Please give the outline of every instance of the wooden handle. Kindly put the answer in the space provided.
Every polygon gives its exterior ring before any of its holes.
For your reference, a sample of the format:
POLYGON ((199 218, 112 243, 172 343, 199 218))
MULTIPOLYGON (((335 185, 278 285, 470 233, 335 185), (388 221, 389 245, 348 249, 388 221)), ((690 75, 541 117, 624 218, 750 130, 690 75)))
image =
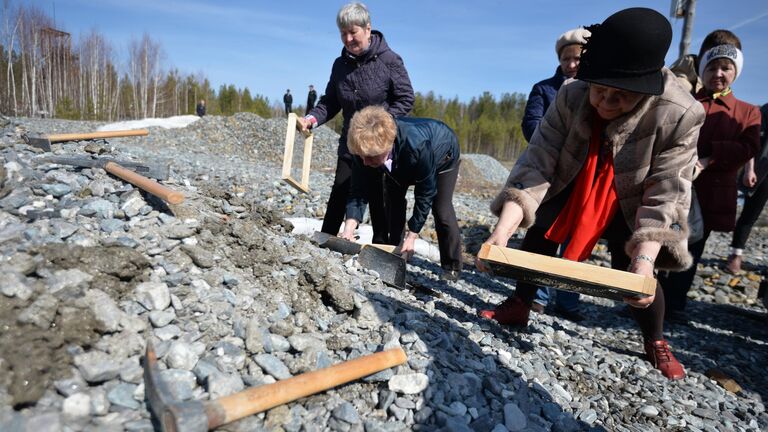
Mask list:
POLYGON ((144 190, 154 195, 171 204, 179 204, 184 201, 184 197, 183 193, 170 189, 160 184, 153 180, 138 174, 113 162, 107 162, 104 167, 106 171, 144 190))
POLYGON ((209 428, 212 429, 219 426, 269 409, 337 386, 401 364, 407 361, 407 357, 402 348, 397 348, 361 357, 319 370, 305 373, 294 377, 271 384, 252 388, 208 403, 206 409, 209 414, 209 428))
POLYGON ((134 130, 102 131, 101 132, 81 133, 55 134, 46 136, 50 142, 57 142, 94 139, 119 137, 136 136, 144 136, 148 135, 148 129, 136 129, 134 130))

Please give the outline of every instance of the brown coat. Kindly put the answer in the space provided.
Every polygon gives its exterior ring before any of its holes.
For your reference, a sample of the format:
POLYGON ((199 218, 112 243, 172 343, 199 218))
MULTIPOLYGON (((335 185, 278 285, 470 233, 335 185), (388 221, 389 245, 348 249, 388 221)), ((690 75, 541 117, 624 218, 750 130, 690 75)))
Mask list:
MULTIPOLYGON (((699 130, 704 120, 703 107, 678 84, 674 75, 666 67, 664 71, 665 91, 661 96, 647 96, 640 101, 633 111, 609 123, 605 132, 607 143, 613 150, 616 191, 622 213, 633 233, 626 245, 629 254, 640 241, 659 241, 663 246, 657 258, 657 268, 668 270, 681 270, 690 266, 692 259, 687 250, 688 225, 687 218, 690 202, 691 179, 696 157, 696 146, 699 130)), ((514 201, 523 207, 524 217, 521 227, 532 226, 538 206, 561 192, 574 180, 586 159, 590 139, 593 110, 589 102, 589 86, 587 82, 575 81, 560 88, 555 104, 549 109, 527 148, 511 171, 504 188, 491 204, 491 210, 498 215, 505 201, 514 201)))
POLYGON ((714 100, 701 91, 696 97, 702 104, 706 112, 706 118, 700 133, 697 147, 699 158, 710 157, 710 163, 695 180, 694 185, 699 202, 701 206, 705 230, 723 231, 728 232, 734 230, 736 221, 738 172, 743 165, 760 151, 760 136, 761 116, 758 107, 739 100, 731 93, 714 100))

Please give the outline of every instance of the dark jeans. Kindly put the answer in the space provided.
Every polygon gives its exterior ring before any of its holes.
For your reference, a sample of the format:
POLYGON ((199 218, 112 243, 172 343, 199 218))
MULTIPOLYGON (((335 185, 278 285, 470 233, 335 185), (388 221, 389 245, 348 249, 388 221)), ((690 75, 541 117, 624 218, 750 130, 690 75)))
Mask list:
MULTIPOLYGON (((459 163, 449 171, 439 173, 437 177, 437 193, 432 204, 432 213, 434 217, 440 255, 441 267, 446 270, 461 270, 462 266, 461 251, 461 236, 452 200, 459 171, 459 163)), ((385 184, 385 203, 388 219, 387 224, 388 228, 385 244, 398 245, 403 238, 405 228, 407 204, 405 197, 408 188, 400 186, 387 176, 385 184)))
MULTIPOLYGON (((621 210, 618 210, 612 221, 601 237, 608 241, 608 247, 611 257, 611 268, 626 271, 631 263, 629 256, 624 252, 624 245, 631 235, 631 231, 627 226, 621 210)), ((663 322, 665 306, 664 291, 657 285, 655 301, 647 308, 643 309, 630 307, 633 317, 638 323, 645 340, 659 340, 663 338, 663 322)), ((549 227, 532 226, 528 230, 522 243, 521 250, 549 256, 556 256, 559 244, 544 237, 549 227)), ((531 305, 538 286, 526 283, 518 283, 515 294, 527 304, 531 305)))
POLYGON ((684 310, 687 302, 687 294, 691 287, 697 270, 697 266, 700 261, 704 251, 705 245, 711 231, 705 230, 702 239, 689 244, 688 250, 693 257, 693 263, 691 267, 685 271, 660 273, 658 280, 659 284, 663 286, 667 297, 667 309, 673 311, 680 311, 684 310))
POLYGON ((768 199, 768 180, 764 180, 757 187, 751 196, 746 196, 744 200, 744 205, 741 213, 737 221, 733 236, 731 245, 733 248, 744 249, 748 238, 755 223, 759 217, 768 199))
POLYGON ((285 106, 285 110, 286 116, 288 116, 292 110, 292 104, 287 104, 286 102, 285 106))
MULTIPOLYGON (((329 197, 321 231, 333 235, 337 235, 341 226, 345 219, 347 199, 351 185, 352 169, 353 162, 351 158, 339 157, 337 161, 337 165, 334 180, 329 197)), ((387 220, 384 213, 383 197, 381 193, 372 193, 369 197, 369 207, 372 224, 374 228, 373 243, 386 243, 384 231, 376 228, 383 225, 378 222, 387 220)), ((366 167, 364 171, 369 178, 369 184, 372 188, 383 189, 382 180, 383 175, 380 171, 366 167)))

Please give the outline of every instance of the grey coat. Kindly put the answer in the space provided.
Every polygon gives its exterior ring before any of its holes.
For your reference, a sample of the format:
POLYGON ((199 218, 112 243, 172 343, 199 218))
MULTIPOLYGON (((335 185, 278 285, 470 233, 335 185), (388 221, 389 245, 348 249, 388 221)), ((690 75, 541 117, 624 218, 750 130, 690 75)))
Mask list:
MULTIPOLYGON (((605 131, 607 145, 611 145, 613 153, 616 191, 622 213, 633 233, 625 246, 629 255, 640 241, 658 241, 663 245, 655 263, 659 269, 679 271, 690 266, 693 260, 687 250, 688 229, 687 220, 690 203, 693 168, 697 159, 696 148, 699 131, 705 117, 703 107, 676 82, 675 76, 665 67, 664 74, 665 90, 662 95, 644 97, 632 111, 610 122, 605 131)), ((589 102, 589 84, 582 81, 574 81, 561 87, 554 106, 550 107, 527 148, 511 171, 504 188, 491 204, 491 210, 498 215, 506 201, 514 201, 522 207, 524 215, 521 227, 533 225, 536 210, 541 203, 554 197, 572 183, 586 160, 590 138, 593 110, 589 102)))

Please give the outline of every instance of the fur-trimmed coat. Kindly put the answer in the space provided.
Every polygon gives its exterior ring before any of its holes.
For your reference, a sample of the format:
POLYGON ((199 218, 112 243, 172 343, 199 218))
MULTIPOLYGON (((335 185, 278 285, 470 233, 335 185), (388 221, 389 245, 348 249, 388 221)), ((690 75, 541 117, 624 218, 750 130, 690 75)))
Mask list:
MULTIPOLYGON (((678 84, 674 74, 663 68, 665 90, 662 95, 644 97, 632 111, 610 122, 605 129, 605 142, 612 147, 613 154, 616 191, 622 213, 632 233, 625 247, 629 255, 640 241, 659 241, 662 246, 656 261, 657 269, 679 271, 690 266, 693 260, 687 250, 688 227, 687 220, 690 203, 693 168, 697 159, 696 145, 700 128, 704 120, 704 111, 700 103, 678 84)), ((589 102, 589 84, 582 81, 574 81, 561 87, 554 105, 550 107, 527 148, 511 171, 504 188, 491 204, 491 210, 498 216, 506 201, 514 201, 522 207, 524 215, 521 227, 529 227, 534 223, 536 210, 543 203, 564 190, 577 176, 587 157, 594 111, 589 102)))

